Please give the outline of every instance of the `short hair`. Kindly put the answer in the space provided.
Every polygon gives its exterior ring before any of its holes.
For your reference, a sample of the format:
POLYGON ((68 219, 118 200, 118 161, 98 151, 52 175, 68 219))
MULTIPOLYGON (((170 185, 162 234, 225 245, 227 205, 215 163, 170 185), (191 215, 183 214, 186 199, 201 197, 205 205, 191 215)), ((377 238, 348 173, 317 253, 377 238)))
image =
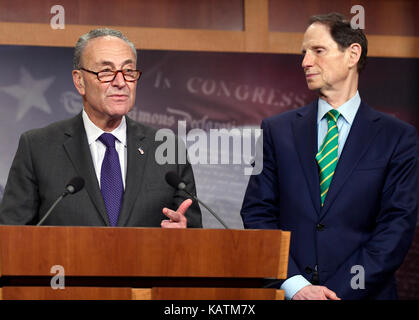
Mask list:
POLYGON ((119 38, 126 42, 131 48, 133 52, 136 60, 137 58, 137 52, 135 47, 133 43, 123 34, 120 31, 108 28, 97 28, 99 29, 94 29, 83 35, 79 38, 75 46, 73 60, 73 69, 80 69, 81 67, 80 63, 82 54, 89 40, 96 38, 107 36, 111 36, 119 38))
POLYGON ((368 42, 366 37, 364 33, 361 28, 355 29, 352 28, 350 22, 347 21, 343 15, 335 12, 325 14, 312 16, 309 21, 309 25, 315 23, 319 23, 328 26, 330 31, 331 36, 338 45, 339 49, 343 50, 347 48, 354 43, 358 43, 361 47, 361 55, 357 65, 358 74, 365 68, 367 56, 368 46, 368 42))

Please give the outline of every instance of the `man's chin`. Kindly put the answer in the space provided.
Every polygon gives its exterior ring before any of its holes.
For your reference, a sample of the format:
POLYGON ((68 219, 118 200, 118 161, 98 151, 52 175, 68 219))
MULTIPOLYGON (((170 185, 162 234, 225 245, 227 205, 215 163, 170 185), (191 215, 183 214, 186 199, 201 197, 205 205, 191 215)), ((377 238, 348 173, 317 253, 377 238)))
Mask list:
POLYGON ((112 115, 112 118, 116 118, 121 117, 127 114, 127 113, 134 107, 129 105, 123 104, 114 104, 108 109, 110 110, 109 114, 112 115))
POLYGON ((321 88, 322 87, 317 84, 311 82, 307 82, 308 89, 312 91, 317 91, 321 89, 321 88))

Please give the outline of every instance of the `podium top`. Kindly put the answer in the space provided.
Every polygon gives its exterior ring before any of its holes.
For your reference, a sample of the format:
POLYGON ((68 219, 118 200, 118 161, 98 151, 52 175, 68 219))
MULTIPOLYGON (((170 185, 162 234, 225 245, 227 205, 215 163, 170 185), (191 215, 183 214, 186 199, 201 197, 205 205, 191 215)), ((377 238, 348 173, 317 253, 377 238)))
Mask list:
POLYGON ((64 268, 66 276, 131 277, 218 277, 241 278, 270 278, 285 279, 287 273, 290 233, 279 230, 243 230, 132 228, 90 227, 70 227, 0 226, 0 276, 51 276, 51 267, 58 265, 64 268))

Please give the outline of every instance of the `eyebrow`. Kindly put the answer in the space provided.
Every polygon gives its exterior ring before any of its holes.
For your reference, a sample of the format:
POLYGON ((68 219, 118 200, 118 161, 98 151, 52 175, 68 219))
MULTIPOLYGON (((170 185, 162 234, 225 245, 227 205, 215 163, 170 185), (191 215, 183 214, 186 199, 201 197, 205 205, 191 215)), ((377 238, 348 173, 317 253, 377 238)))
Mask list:
MULTIPOLYGON (((115 67, 115 64, 113 62, 104 60, 105 61, 101 61, 96 65, 101 66, 110 66, 115 67)), ((134 64, 134 61, 132 59, 129 59, 125 60, 122 64, 122 66, 129 64, 134 64)))
MULTIPOLYGON (((321 45, 315 45, 308 48, 314 50, 319 49, 326 49, 326 47, 321 45)), ((302 49, 301 52, 303 54, 305 54, 307 50, 306 49, 302 49)))

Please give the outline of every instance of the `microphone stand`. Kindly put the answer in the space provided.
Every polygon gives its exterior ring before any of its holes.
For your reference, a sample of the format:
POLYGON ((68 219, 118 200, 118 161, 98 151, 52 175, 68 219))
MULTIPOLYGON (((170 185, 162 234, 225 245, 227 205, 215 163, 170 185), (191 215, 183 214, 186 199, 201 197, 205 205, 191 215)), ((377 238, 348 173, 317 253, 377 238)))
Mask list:
POLYGON ((194 195, 189 192, 185 189, 182 190, 186 192, 186 193, 192 197, 200 204, 206 208, 219 222, 223 225, 225 229, 229 229, 229 228, 217 214, 204 203, 200 200, 194 195))
POLYGON ((44 216, 38 223, 36 226, 40 226, 51 213, 56 206, 63 198, 69 194, 70 193, 66 190, 54 203, 47 212, 44 216))

